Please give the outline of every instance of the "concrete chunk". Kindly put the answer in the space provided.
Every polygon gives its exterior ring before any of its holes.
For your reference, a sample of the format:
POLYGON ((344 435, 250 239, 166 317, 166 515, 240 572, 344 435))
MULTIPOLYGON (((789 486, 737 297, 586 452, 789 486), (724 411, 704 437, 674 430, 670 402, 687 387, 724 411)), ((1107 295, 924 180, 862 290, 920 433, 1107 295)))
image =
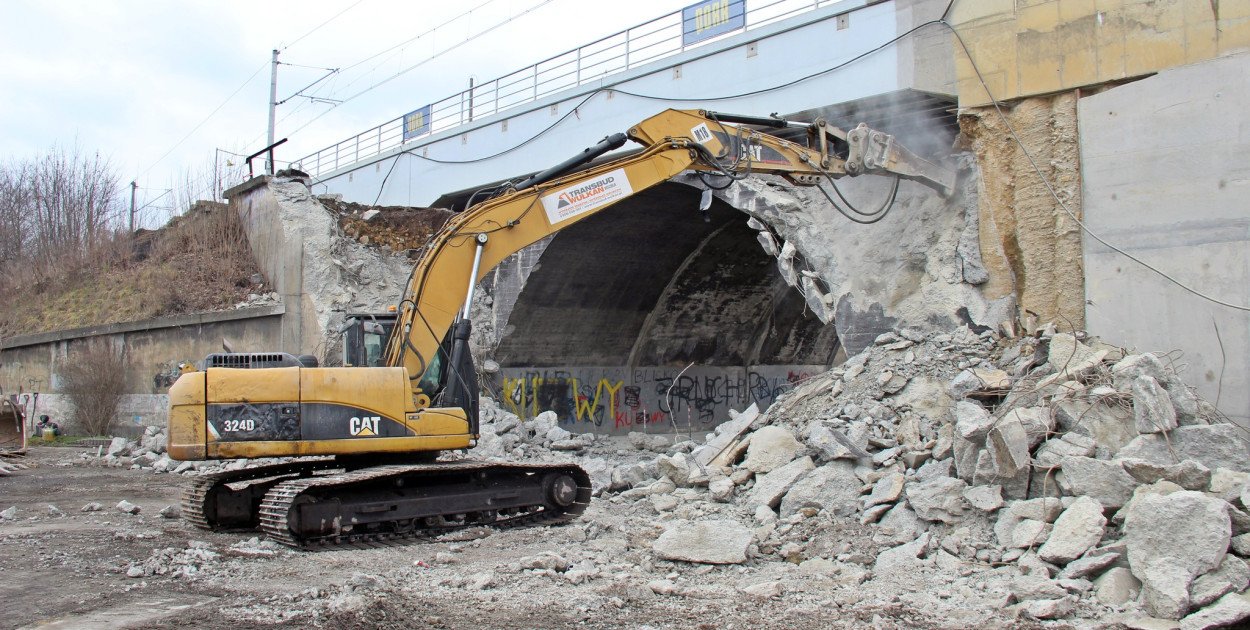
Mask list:
POLYGON ((775 470, 757 479, 755 484, 747 498, 747 506, 765 505, 775 509, 780 503, 781 499, 797 480, 809 471, 814 469, 815 465, 810 457, 805 456, 775 470))
POLYGON ((788 429, 773 424, 762 428, 752 434, 744 466, 748 469, 758 473, 767 473, 792 461, 800 450, 802 446, 788 429))
POLYGON ((711 520, 705 521, 682 523, 665 532, 653 542, 652 549, 662 559, 710 564, 738 564, 745 561, 747 549, 753 539, 753 532, 736 521, 726 520, 711 520))
POLYGON ((1058 468, 1064 457, 1074 456, 1083 457, 1090 457, 1094 456, 1097 443, 1093 438, 1075 433, 1067 433, 1059 438, 1047 440, 1037 449, 1033 463, 1035 467, 1049 469, 1058 468))
POLYGON ((1232 626, 1250 617, 1250 599, 1245 594, 1237 593, 1229 593, 1221 598, 1213 605, 1184 618, 1180 625, 1181 630, 1210 630, 1232 626))
POLYGON ((1190 605, 1188 589, 1193 577, 1185 562, 1172 556, 1147 559, 1144 566, 1133 568, 1134 575, 1142 581, 1141 601, 1145 610, 1152 616, 1167 619, 1180 619, 1188 612, 1190 605))
POLYGON ((1189 585, 1196 577, 1214 569, 1222 562, 1229 547, 1231 526, 1227 502, 1192 491, 1182 491, 1164 495, 1145 495, 1135 498, 1126 515, 1123 528, 1130 569, 1143 583, 1143 604, 1152 616, 1179 620, 1189 609, 1189 585))
POLYGON ((886 503, 893 503, 897 501, 901 495, 903 491, 905 480, 904 475, 897 473, 893 473, 882 478, 875 484, 869 497, 865 500, 864 507, 869 507, 886 503))
POLYGON ((810 472, 792 485, 781 500, 780 507, 780 516, 784 518, 808 507, 824 510, 831 515, 844 516, 850 515, 858 509, 861 483, 855 473, 853 463, 842 460, 837 460, 826 464, 810 472))
POLYGON ((1120 606, 1138 597, 1141 589, 1141 582, 1133 575, 1129 569, 1122 567, 1113 567, 1094 581, 1095 596, 1100 603, 1111 606, 1120 606))
POLYGON ((1073 495, 1087 495, 1098 500, 1105 508, 1119 508, 1127 503, 1139 482, 1126 472, 1118 462, 1100 460, 1084 457, 1067 457, 1062 460, 1061 466, 1065 482, 1070 486, 1073 495))
POLYGON ((955 429, 958 436, 967 441, 979 444, 984 443, 986 436, 995 423, 995 419, 980 404, 962 399, 955 405, 955 429))
POLYGON ((1152 484, 1160 480, 1166 480, 1176 484, 1187 490, 1206 490, 1209 486, 1212 474, 1210 470, 1198 462, 1191 460, 1186 460, 1180 463, 1166 466, 1145 460, 1133 458, 1120 459, 1123 468, 1132 476, 1144 484, 1152 484))
POLYGON ((1230 554, 1225 556, 1223 560, 1216 569, 1198 577, 1190 587, 1190 594, 1191 602, 1194 607, 1204 607, 1231 592, 1243 592, 1250 584, 1250 570, 1245 561, 1230 554))
POLYGON ((1082 556, 1101 539, 1105 531, 1106 519, 1103 514, 1103 506, 1091 497, 1080 497, 1070 506, 1063 513, 1054 524, 1054 528, 1046 542, 1038 551, 1038 556, 1045 561, 1060 565, 1064 565, 1082 556))
POLYGON ((969 505, 962 495, 963 491, 967 488, 967 484, 960 480, 946 477, 919 484, 915 483, 907 484, 906 493, 909 503, 920 518, 930 521, 942 521, 948 523, 956 523, 962 520, 969 505))
POLYGON ((1018 416, 1009 415, 994 425, 987 434, 986 447, 991 455, 996 475, 1002 478, 1014 478, 1031 463, 1029 455, 1029 437, 1018 416))
POLYGON ((1118 451, 1118 457, 1143 459, 1158 464, 1168 466, 1192 459, 1211 470, 1221 468, 1250 473, 1250 451, 1245 430, 1231 424, 1208 425, 1182 426, 1170 431, 1166 437, 1160 434, 1140 435, 1118 451))
POLYGON ((1178 425, 1176 413, 1171 401, 1169 393, 1152 376, 1142 375, 1133 380, 1132 391, 1136 428, 1140 434, 1158 433, 1175 429, 1178 425))

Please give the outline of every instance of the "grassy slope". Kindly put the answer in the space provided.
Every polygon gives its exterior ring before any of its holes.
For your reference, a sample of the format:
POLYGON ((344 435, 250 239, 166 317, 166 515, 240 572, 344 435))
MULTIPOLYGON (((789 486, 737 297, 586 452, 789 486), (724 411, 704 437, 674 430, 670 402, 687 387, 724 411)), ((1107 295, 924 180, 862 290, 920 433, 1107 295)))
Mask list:
POLYGON ((158 231, 139 234, 114 252, 96 254, 79 268, 39 284, 0 288, 0 336, 20 335, 195 312, 221 310, 247 299, 248 294, 270 290, 251 283, 251 276, 259 271, 240 229, 228 210, 185 214, 158 231))

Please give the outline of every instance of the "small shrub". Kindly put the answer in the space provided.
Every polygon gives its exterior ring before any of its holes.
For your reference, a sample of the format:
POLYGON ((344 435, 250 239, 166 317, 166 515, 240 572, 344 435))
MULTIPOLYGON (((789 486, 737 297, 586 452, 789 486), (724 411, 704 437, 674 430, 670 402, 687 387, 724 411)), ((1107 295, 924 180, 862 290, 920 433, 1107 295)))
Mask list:
POLYGON ((68 396, 75 409, 72 419, 73 426, 91 436, 106 435, 122 398, 126 391, 124 357, 113 349, 108 342, 92 342, 72 353, 67 363, 57 371, 61 381, 61 392, 68 396))

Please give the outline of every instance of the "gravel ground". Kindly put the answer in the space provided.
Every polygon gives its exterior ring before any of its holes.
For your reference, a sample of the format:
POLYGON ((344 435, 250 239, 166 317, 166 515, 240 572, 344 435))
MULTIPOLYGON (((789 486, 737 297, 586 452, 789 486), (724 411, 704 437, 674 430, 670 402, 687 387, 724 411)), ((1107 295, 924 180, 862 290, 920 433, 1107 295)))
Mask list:
MULTIPOLYGON (((506 531, 472 530, 423 543, 374 549, 299 553, 244 534, 208 533, 157 513, 177 501, 184 480, 181 476, 98 466, 74 448, 35 448, 26 461, 32 468, 0 480, 0 502, 17 508, 16 518, 0 521, 0 628, 457 628, 470 626, 497 628, 713 628, 874 627, 879 628, 1022 627, 1009 617, 980 611, 965 619, 931 617, 932 603, 913 599, 912 587, 892 581, 859 587, 857 577, 806 573, 790 562, 751 560, 741 565, 703 565, 658 561, 646 546, 662 532, 648 503, 597 498, 582 519, 567 526, 506 531), (142 507, 136 515, 119 512, 114 506, 123 499, 142 507), (101 504, 101 511, 81 512, 90 502, 101 504)), ((851 530, 843 544, 854 545, 857 534, 851 530)))

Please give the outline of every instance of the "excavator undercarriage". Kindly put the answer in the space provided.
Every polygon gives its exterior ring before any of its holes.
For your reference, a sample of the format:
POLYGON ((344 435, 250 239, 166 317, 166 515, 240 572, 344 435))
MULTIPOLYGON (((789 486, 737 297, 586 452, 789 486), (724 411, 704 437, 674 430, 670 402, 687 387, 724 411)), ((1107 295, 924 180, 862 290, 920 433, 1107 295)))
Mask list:
POLYGON ((501 464, 467 461, 347 468, 334 459, 322 459, 213 474, 197 478, 181 499, 184 518, 200 528, 216 530, 244 530, 260 528, 270 539, 295 548, 325 549, 365 544, 394 543, 429 537, 472 526, 485 525, 500 528, 567 522, 584 512, 591 497, 590 479, 580 467, 568 464, 501 464))

